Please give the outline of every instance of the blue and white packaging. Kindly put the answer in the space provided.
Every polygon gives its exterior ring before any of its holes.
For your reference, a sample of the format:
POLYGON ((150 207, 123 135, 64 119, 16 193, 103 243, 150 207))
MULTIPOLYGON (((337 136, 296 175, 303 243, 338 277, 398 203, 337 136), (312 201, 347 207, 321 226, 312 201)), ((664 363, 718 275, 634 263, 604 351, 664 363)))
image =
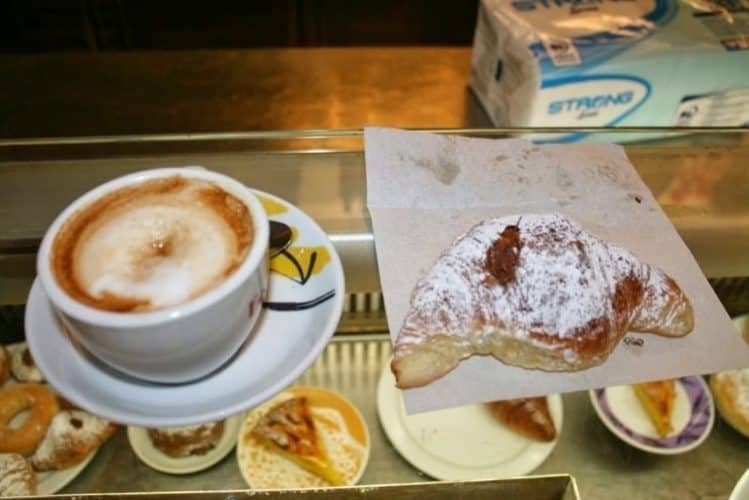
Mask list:
MULTIPOLYGON (((749 0, 481 0, 474 41, 470 84, 495 126, 508 127, 716 126, 749 126, 749 0)), ((567 134, 553 139, 568 142, 582 139, 585 134, 567 134)))

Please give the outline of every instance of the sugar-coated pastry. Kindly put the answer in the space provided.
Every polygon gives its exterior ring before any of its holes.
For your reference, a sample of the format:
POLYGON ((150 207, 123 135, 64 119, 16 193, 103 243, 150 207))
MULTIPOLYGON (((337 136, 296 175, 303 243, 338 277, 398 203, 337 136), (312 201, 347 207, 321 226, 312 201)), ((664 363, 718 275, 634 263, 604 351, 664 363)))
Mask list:
POLYGON ((21 382, 43 382, 44 378, 41 372, 35 364, 26 344, 16 344, 7 347, 11 358, 11 372, 16 379, 21 382))
POLYGON ((491 402, 486 404, 491 413, 503 424, 514 431, 536 441, 543 442, 553 441, 557 434, 554 422, 551 416, 546 397, 534 397, 491 402))
POLYGON ((8 353, 4 346, 0 345, 0 387, 6 382, 10 375, 10 358, 8 353))
POLYGON ((223 433, 225 421, 221 421, 197 425, 178 427, 149 429, 148 433, 154 445, 164 453, 172 457, 179 458, 191 455, 202 455, 211 450, 218 443, 223 433))
POLYGON ((749 437, 749 368, 737 370, 726 371, 711 375, 710 384, 717 407, 725 420, 745 436, 749 437))
POLYGON ((56 415, 50 425, 44 438, 30 459, 31 464, 34 469, 39 471, 67 469, 81 462, 103 443, 110 438, 117 428, 115 424, 81 410, 63 410, 56 415))
POLYGON ((36 477, 28 462, 22 455, 14 453, 0 453, 0 497, 27 496, 36 494, 36 477))
POLYGON ((34 451, 43 438, 51 421, 59 409, 56 397, 44 384, 22 383, 7 386, 0 391, 0 453, 18 453, 22 455, 28 455, 34 451), (19 426, 10 424, 15 417, 25 411, 29 412, 19 426))
POLYGON ((627 331, 647 332, 669 337, 684 336, 693 329, 693 311, 688 299, 673 279, 659 269, 644 263, 628 251, 604 241, 588 232, 576 223, 558 214, 543 214, 499 218, 481 222, 455 241, 439 258, 427 275, 416 284, 408 311, 394 346, 393 370, 399 387, 406 388, 425 385, 451 371, 463 359, 475 354, 490 355, 507 364, 549 371, 568 371, 581 370, 603 363, 627 331))

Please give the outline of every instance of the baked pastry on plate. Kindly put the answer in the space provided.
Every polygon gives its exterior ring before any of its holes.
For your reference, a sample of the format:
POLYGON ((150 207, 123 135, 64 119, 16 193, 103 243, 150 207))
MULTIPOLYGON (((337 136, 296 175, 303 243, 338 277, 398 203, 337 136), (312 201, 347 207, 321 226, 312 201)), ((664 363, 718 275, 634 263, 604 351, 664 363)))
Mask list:
POLYGON ((658 434, 663 438, 673 432, 672 417, 676 395, 675 380, 668 380, 648 382, 634 385, 633 389, 638 399, 654 426, 658 434))
POLYGON ((27 496, 36 494, 36 477, 28 462, 22 455, 14 453, 0 453, 0 497, 21 496, 27 496))
POLYGON ((0 385, 1 387, 10 376, 10 358, 8 353, 6 349, 0 344, 0 385))
POLYGON ((557 437, 556 429, 550 413, 546 397, 525 398, 485 403, 490 412, 503 424, 514 431, 535 441, 544 442, 552 441, 557 437))
POLYGON ((115 424, 81 410, 63 410, 54 417, 44 438, 30 459, 31 464, 35 470, 40 471, 67 469, 85 460, 90 454, 111 437, 117 428, 115 424))
POLYGON ((733 427, 744 435, 749 437, 749 368, 744 369, 727 371, 716 373, 710 377, 710 384, 718 410, 726 421, 733 427))
POLYGON ((240 471, 247 484, 254 489, 294 489, 327 487, 333 485, 353 485, 358 481, 365 470, 369 455, 370 441, 365 421, 354 405, 339 394, 321 388, 311 387, 292 387, 248 413, 242 426, 237 444, 237 459, 240 471))
POLYGON ((224 429, 224 420, 203 424, 170 428, 148 429, 148 434, 155 447, 170 457, 179 458, 186 457, 190 455, 202 455, 214 448, 222 436, 224 429))
POLYGON ((305 397, 294 397, 279 404, 270 410, 256 425, 252 431, 253 435, 285 457, 310 472, 323 478, 332 485, 336 486, 345 484, 343 477, 333 466, 319 438, 305 397))
POLYGON ((490 355, 505 363, 526 368, 553 371, 583 370, 603 363, 628 331, 647 332, 669 337, 681 337, 693 329, 693 311, 688 299, 673 279, 659 269, 642 262, 627 250, 604 241, 588 232, 576 223, 558 214, 542 214, 499 218, 482 222, 472 228, 441 255, 427 275, 416 284, 408 311, 395 343, 392 367, 399 388, 422 386, 448 373, 463 359, 475 354, 490 355))

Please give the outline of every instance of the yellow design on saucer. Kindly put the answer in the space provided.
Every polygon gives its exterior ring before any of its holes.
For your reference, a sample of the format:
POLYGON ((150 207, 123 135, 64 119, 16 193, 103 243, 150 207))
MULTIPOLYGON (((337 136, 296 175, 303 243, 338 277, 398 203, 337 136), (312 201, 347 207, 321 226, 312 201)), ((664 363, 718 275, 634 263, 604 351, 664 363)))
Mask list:
POLYGON ((258 196, 258 198, 266 212, 268 216, 276 215, 284 213, 288 210, 286 206, 282 203, 266 197, 262 196, 258 196))
POLYGON ((330 254, 326 247, 322 246, 307 247, 301 246, 294 246, 293 243, 298 239, 299 233, 296 227, 291 227, 292 234, 291 239, 292 245, 274 257, 270 262, 270 270, 303 284, 313 275, 319 274, 322 270, 331 260, 330 254), (314 263, 312 260, 314 254, 314 263))
POLYGON ((297 281, 305 282, 312 275, 319 274, 324 267, 330 262, 330 255, 327 249, 322 246, 316 247, 289 247, 285 252, 293 257, 302 269, 302 274, 292 260, 282 253, 272 259, 270 265, 271 271, 276 272, 297 281), (310 265, 313 254, 316 254, 315 261, 310 270, 310 265))

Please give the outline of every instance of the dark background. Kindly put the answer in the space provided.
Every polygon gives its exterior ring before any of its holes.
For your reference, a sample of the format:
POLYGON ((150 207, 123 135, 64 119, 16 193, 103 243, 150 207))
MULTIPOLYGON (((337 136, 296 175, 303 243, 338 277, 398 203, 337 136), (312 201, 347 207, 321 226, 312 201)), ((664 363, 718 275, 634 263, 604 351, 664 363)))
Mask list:
POLYGON ((275 47, 438 45, 471 45, 478 0, 269 0, 263 1, 241 0, 182 1, 112 0, 0 0, 0 53, 17 53, 64 51, 132 51, 275 47))

